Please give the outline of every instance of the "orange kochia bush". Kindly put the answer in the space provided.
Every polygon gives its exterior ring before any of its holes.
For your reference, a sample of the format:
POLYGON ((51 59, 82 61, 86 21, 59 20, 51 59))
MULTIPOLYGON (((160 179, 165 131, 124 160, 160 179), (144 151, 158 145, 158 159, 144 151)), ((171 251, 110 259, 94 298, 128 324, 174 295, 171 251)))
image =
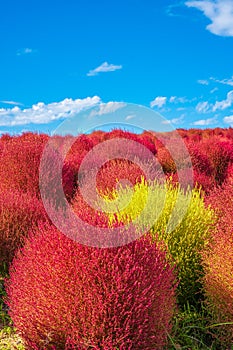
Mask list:
POLYGON ((220 188, 215 189, 206 199, 207 204, 211 204, 215 209, 219 219, 211 242, 207 250, 203 254, 203 262, 205 271, 204 282, 204 287, 207 305, 211 308, 216 318, 216 322, 229 323, 218 328, 223 332, 221 333, 222 341, 232 344, 233 340, 233 267, 233 184, 229 183, 220 188))
POLYGON ((145 236, 126 245, 114 248, 95 248, 82 245, 68 238, 54 227, 49 225, 42 225, 30 238, 14 260, 10 270, 10 279, 6 282, 7 302, 13 322, 23 338, 28 349, 84 349, 88 348, 112 350, 118 348, 123 350, 134 349, 162 349, 167 342, 167 337, 171 329, 171 320, 175 307, 175 293, 176 285, 173 269, 167 262, 165 253, 159 246, 152 242, 150 236, 145 236))

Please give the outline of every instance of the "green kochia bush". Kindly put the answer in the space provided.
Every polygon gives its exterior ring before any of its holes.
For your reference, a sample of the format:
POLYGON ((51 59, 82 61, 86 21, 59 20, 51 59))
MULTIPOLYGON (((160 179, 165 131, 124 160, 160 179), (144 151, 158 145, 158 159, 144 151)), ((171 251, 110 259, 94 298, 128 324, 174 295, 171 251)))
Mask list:
POLYGON ((163 239, 167 244, 168 249, 177 266, 178 274, 180 278, 178 290, 179 302, 181 306, 188 303, 195 305, 199 298, 202 287, 200 279, 203 273, 201 258, 201 252, 206 246, 210 238, 215 220, 214 212, 210 209, 205 207, 204 200, 201 196, 199 190, 187 191, 185 194, 181 189, 169 187, 167 193, 166 201, 161 218, 156 223, 152 230, 152 235, 158 232, 160 239, 163 239), (176 223, 173 230, 173 222, 176 223), (169 231, 169 225, 171 225, 171 229, 169 231), (171 221, 168 220, 172 217, 171 221))
POLYGON ((167 336, 171 329, 171 320, 175 307, 175 294, 176 284, 173 269, 166 260, 166 254, 156 243, 152 243, 150 236, 145 236, 127 245, 114 248, 95 248, 81 245, 71 240, 61 233, 55 227, 44 225, 30 238, 14 260, 10 270, 10 278, 6 284, 8 297, 7 301, 14 324, 22 336, 28 349, 108 349, 137 350, 162 349, 167 342, 167 336))
MULTIPOLYGON (((199 191, 195 189, 183 191, 179 186, 175 187, 168 183, 161 184, 154 182, 149 185, 143 182, 134 186, 134 193, 129 204, 128 202, 130 188, 121 189, 117 196, 117 207, 121 206, 125 209, 118 211, 117 220, 127 223, 134 221, 142 230, 150 226, 151 236, 164 241, 171 258, 175 262, 179 278, 179 284, 178 289, 179 301, 182 306, 187 302, 194 303, 199 298, 196 294, 200 292, 201 286, 199 281, 202 273, 201 257, 200 252, 206 245, 210 236, 212 227, 214 223, 214 211, 205 207, 203 198, 201 196, 199 191)), ((110 221, 114 222, 115 215, 110 215, 110 221)), ((106 200, 108 208, 114 203, 106 200)))

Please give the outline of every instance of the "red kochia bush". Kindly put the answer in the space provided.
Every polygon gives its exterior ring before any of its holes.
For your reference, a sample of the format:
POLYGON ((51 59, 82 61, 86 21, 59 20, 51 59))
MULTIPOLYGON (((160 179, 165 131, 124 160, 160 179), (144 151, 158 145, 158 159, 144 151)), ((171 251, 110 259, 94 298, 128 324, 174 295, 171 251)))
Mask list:
POLYGON ((6 142, 0 158, 0 170, 1 186, 7 189, 11 188, 13 189, 31 193, 32 194, 39 194, 39 185, 38 176, 40 160, 43 149, 49 137, 45 135, 39 135, 31 133, 26 133, 20 136, 12 137, 6 142))
MULTIPOLYGON (((20 136, 11 137, 3 142, 4 146, 2 150, 0 148, 0 169, 1 187, 7 190, 10 189, 27 193, 30 195, 35 195, 40 199, 40 185, 39 180, 41 159, 46 145, 49 140, 52 145, 54 145, 54 149, 51 153, 51 158, 47 157, 44 167, 43 176, 51 189, 56 189, 56 182, 60 180, 59 175, 55 170, 54 164, 62 159, 60 150, 62 142, 62 138, 57 136, 50 138, 46 135, 39 135, 31 133, 26 133, 20 136)), ((69 164, 64 163, 62 174, 64 192, 68 200, 72 198, 74 190, 74 182, 75 184, 74 174, 69 164)))
POLYGON ((71 240, 61 233, 54 227, 44 225, 30 238, 14 260, 10 270, 10 278, 6 284, 8 298, 7 302, 13 322, 25 341, 27 349, 108 349, 137 350, 162 349, 167 341, 167 335, 171 330, 170 322, 174 311, 175 303, 175 287, 173 270, 166 261, 165 254, 147 235, 127 245, 114 248, 97 248, 81 245, 71 240))
POLYGON ((38 222, 47 218, 42 202, 38 200, 35 196, 31 196, 19 191, 7 190, 0 190, 0 265, 5 264, 8 266, 12 259, 16 250, 23 245, 25 238, 32 227, 38 224, 38 222))
POLYGON ((215 189, 211 191, 210 195, 205 198, 206 206, 211 205, 211 206, 216 212, 218 216, 218 227, 227 232, 233 230, 233 185, 230 181, 229 183, 225 183, 222 187, 216 187, 215 189))
POLYGON ((157 152, 157 150, 154 142, 153 141, 152 135, 148 132, 149 133, 144 133, 139 135, 128 131, 126 131, 119 129, 115 129, 113 130, 105 133, 103 137, 103 140, 108 140, 116 138, 124 138, 129 140, 134 141, 141 144, 147 148, 151 153, 155 155, 157 152))
MULTIPOLYGON (((116 188, 118 182, 122 180, 123 181, 128 181, 133 187, 137 183, 141 182, 142 177, 147 178, 143 170, 136 164, 130 161, 122 159, 115 159, 105 163, 97 173, 96 182, 98 191, 106 194, 116 188)), ((144 168, 150 168, 149 162, 144 168)), ((151 178, 152 174, 149 174, 151 178)))
POLYGON ((193 169, 199 173, 205 174, 205 175, 209 176, 213 174, 213 169, 210 160, 209 160, 207 155, 200 145, 202 145, 199 143, 190 142, 186 144, 190 155, 193 167, 193 169))
POLYGON ((204 141, 202 146, 208 156, 213 168, 213 172, 217 185, 221 185, 225 180, 227 176, 227 171, 228 167, 233 161, 233 145, 232 141, 222 141, 219 139, 215 137, 210 137, 210 138, 204 141))

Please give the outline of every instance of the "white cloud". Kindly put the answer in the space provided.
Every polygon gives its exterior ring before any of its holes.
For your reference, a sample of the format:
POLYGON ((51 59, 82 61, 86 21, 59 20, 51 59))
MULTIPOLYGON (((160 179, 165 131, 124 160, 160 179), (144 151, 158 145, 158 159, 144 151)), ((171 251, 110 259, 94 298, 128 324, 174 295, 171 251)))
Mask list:
POLYGON ((224 84, 226 85, 233 86, 233 75, 232 77, 228 79, 224 79, 220 80, 213 77, 209 78, 212 80, 218 83, 224 84))
POLYGON ((216 123, 216 118, 214 117, 212 118, 198 120, 192 123, 192 125, 199 126, 206 126, 211 125, 216 123))
POLYGON ((232 90, 228 92, 227 97, 226 99, 221 101, 217 101, 213 106, 213 110, 214 112, 218 110, 223 110, 232 106, 233 102, 233 90, 232 90))
MULTIPOLYGON (((232 106, 233 104, 233 90, 229 91, 227 94, 227 98, 221 101, 216 101, 214 104, 207 101, 199 102, 196 106, 196 111, 199 113, 206 113, 215 112, 219 110, 224 110, 232 106)), ((211 90, 211 94, 212 93, 216 91, 216 87, 215 89, 211 90)))
POLYGON ((36 124, 46 124, 56 120, 64 119, 73 116, 77 113, 86 108, 100 104, 100 99, 97 95, 93 97, 88 97, 84 99, 75 99, 75 100, 67 98, 60 102, 56 102, 47 104, 40 102, 27 109, 21 109, 17 106, 10 108, 0 108, 0 126, 9 126, 26 125, 31 123, 36 124))
POLYGON ((3 100, 1 101, 0 102, 0 103, 4 104, 13 105, 23 106, 23 104, 19 102, 13 101, 3 100))
POLYGON ((233 0, 200 0, 196 1, 188 1, 184 4, 189 7, 193 7, 203 12, 206 17, 211 20, 211 24, 207 25, 206 29, 212 33, 216 35, 223 36, 233 36, 233 0))
POLYGON ((169 100, 170 103, 174 103, 176 99, 176 96, 171 96, 169 100))
POLYGON ((209 84, 208 80, 198 80, 197 82, 202 85, 209 85, 209 84))
POLYGON ((135 115, 129 115, 127 116, 126 116, 125 120, 127 121, 135 118, 137 116, 135 115))
POLYGON ((160 108, 164 105, 165 105, 167 101, 167 97, 161 96, 156 97, 153 101, 152 100, 150 104, 151 108, 155 107, 155 106, 159 108, 160 108))
POLYGON ((187 98, 185 97, 183 97, 171 96, 169 100, 170 103, 184 103, 189 102, 187 98))
POLYGON ((109 62, 105 62, 99 66, 98 67, 94 69, 89 71, 87 74, 87 76, 95 76, 99 74, 97 73, 108 72, 112 72, 117 70, 122 69, 122 65, 116 65, 107 63, 109 62))
POLYGON ((218 91, 218 88, 217 87, 213 88, 210 92, 212 94, 217 91, 218 91))
POLYGON ((229 115, 231 116, 227 116, 223 118, 224 123, 228 124, 232 126, 233 126, 233 115, 229 115))
POLYGON ((199 102, 196 107, 196 111, 199 113, 208 113, 210 111, 211 105, 210 106, 209 102, 205 101, 203 102, 199 102))
POLYGON ((185 116, 185 114, 182 114, 180 117, 171 119, 169 120, 165 120, 161 123, 164 124, 178 124, 182 123, 185 116))
POLYGON ((107 103, 101 103, 99 104, 99 108, 100 109, 91 111, 90 116, 91 117, 100 116, 105 114, 112 113, 119 109, 127 105, 123 102, 115 102, 111 101, 107 103))
POLYGON ((179 10, 182 10, 183 5, 183 1, 178 1, 177 3, 171 4, 166 7, 166 13, 168 16, 175 17, 182 17, 186 18, 186 15, 179 10))
POLYGON ((37 51, 31 48, 23 48, 18 50, 17 51, 17 56, 32 54, 33 53, 37 51))
POLYGON ((107 103, 101 103, 100 105, 100 109, 98 115, 101 115, 115 112, 117 110, 124 107, 126 104, 122 102, 115 102, 111 101, 107 103))

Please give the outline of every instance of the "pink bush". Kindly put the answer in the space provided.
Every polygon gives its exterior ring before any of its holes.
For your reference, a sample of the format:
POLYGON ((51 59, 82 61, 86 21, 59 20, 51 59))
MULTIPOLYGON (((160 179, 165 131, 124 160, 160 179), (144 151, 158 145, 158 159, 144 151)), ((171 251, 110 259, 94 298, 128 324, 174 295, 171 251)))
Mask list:
POLYGON ((127 245, 115 248, 100 249, 81 245, 69 239, 52 226, 41 226, 39 230, 27 241, 24 247, 14 260, 10 272, 10 278, 6 284, 7 294, 7 303, 10 309, 10 314, 15 326, 23 337, 28 349, 106 349, 137 350, 162 349, 167 342, 167 335, 171 330, 171 320, 175 307, 175 292, 176 286, 173 270, 167 262, 165 254, 148 236, 142 238, 127 245))

